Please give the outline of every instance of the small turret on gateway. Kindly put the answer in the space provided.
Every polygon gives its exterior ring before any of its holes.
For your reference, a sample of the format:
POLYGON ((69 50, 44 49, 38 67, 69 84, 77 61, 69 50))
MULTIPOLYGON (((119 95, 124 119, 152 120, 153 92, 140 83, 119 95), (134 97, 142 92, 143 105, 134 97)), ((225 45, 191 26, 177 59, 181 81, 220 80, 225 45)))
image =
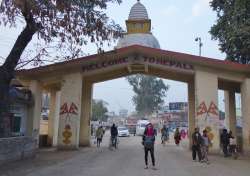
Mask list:
POLYGON ((158 40, 152 35, 151 30, 151 20, 149 19, 147 11, 144 5, 138 0, 137 3, 132 6, 128 19, 127 21, 126 19, 127 32, 123 37, 119 39, 118 43, 116 48, 121 48, 133 45, 140 45, 153 48, 160 48, 160 46, 158 40))

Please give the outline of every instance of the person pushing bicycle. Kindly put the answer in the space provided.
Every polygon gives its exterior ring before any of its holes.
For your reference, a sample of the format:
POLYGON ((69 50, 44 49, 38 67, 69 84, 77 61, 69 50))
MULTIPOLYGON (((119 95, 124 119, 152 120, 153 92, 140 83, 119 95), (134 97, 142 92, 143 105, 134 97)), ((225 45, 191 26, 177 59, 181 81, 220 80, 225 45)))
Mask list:
POLYGON ((115 147, 116 149, 117 147, 117 142, 118 130, 116 126, 115 125, 114 123, 111 128, 111 145, 115 147))
POLYGON ((164 142, 169 140, 169 130, 166 125, 163 125, 163 127, 161 130, 162 137, 161 135, 162 144, 164 144, 166 143, 164 142))

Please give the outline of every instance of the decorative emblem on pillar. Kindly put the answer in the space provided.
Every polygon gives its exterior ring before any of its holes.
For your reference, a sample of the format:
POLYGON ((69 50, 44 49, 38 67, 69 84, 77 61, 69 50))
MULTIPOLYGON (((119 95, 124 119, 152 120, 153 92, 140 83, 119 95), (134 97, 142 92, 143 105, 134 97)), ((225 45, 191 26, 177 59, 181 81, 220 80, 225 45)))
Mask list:
POLYGON ((67 121, 71 119, 72 115, 78 115, 78 108, 73 102, 70 104, 65 103, 61 106, 60 111, 60 116, 65 115, 66 113, 66 118, 65 120, 67 121))
POLYGON ((220 115, 218 113, 218 108, 214 102, 211 102, 208 110, 208 113, 212 114, 216 116, 220 115))
POLYGON ((205 102, 203 101, 198 107, 197 116, 202 115, 206 113, 207 113, 207 108, 205 102))
POLYGON ((218 117, 219 113, 217 112, 219 111, 217 106, 216 105, 213 101, 210 103, 209 107, 208 109, 204 101, 198 106, 197 115, 198 116, 200 116, 204 114, 206 115, 205 118, 207 121, 207 118, 211 115, 218 117))
POLYGON ((212 131, 212 128, 209 126, 208 126, 204 129, 207 131, 207 135, 209 139, 211 142, 211 143, 209 144, 211 148, 213 144, 214 135, 212 131))
POLYGON ((74 129, 76 125, 73 120, 73 119, 77 119, 78 112, 78 108, 76 104, 72 102, 70 103, 65 102, 60 108, 60 118, 63 118, 63 124, 65 124, 65 126, 62 132, 63 140, 62 142, 66 145, 68 145, 72 143, 71 138, 73 134, 72 129, 72 128, 74 129))
POLYGON ((70 125, 67 124, 64 129, 63 135, 64 139, 63 138, 63 143, 67 145, 71 143, 71 140, 70 139, 72 135, 71 129, 70 125))

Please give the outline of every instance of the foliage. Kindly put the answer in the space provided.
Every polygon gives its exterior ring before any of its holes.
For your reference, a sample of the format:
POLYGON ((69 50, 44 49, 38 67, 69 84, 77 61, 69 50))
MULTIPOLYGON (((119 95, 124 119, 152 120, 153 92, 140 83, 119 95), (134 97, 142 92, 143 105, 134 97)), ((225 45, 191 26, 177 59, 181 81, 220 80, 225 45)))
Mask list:
POLYGON ((92 120, 95 121, 107 121, 108 116, 106 114, 108 111, 107 106, 108 104, 102 100, 93 100, 92 103, 92 120))
MULTIPOLYGON (((111 35, 117 37, 119 34, 120 27, 113 23, 108 24, 108 17, 100 10, 106 9, 108 1, 115 2, 115 0, 46 0, 3 0, 1 7, 1 14, 2 12, 1 20, 4 25, 10 24, 10 26, 15 26, 17 22, 21 15, 27 23, 34 21, 39 28, 38 33, 38 37, 45 40, 46 42, 50 42, 55 37, 59 37, 63 41, 67 40, 71 43, 76 43, 80 45, 86 44, 87 40, 84 40, 86 36, 90 37, 92 42, 99 41, 107 40, 111 35)), ((121 2, 120 0, 116 0, 116 2, 121 2)))
POLYGON ((165 85, 162 79, 159 79, 153 76, 142 75, 138 74, 138 75, 129 76, 126 78, 129 83, 133 88, 135 95, 133 98, 133 101, 136 107, 136 111, 141 115, 145 116, 150 114, 153 112, 158 110, 163 105, 164 101, 163 97, 166 97, 166 94, 169 87, 165 85))
POLYGON ((48 58, 48 53, 53 51, 48 49, 49 43, 54 42, 56 43, 56 49, 53 45, 54 51, 63 47, 69 52, 65 55, 66 59, 77 57, 79 58, 80 50, 82 50, 81 46, 87 44, 88 41, 95 42, 100 48, 105 40, 111 41, 111 39, 119 37, 122 31, 121 27, 109 19, 104 12, 107 7, 107 3, 112 2, 120 3, 122 0, 77 0, 79 1, 71 0, 3 0, 0 9, 0 25, 7 25, 11 27, 15 27, 24 23, 34 29, 40 44, 42 38, 45 46, 40 49, 41 51, 35 54, 35 58, 25 57, 20 65, 27 61, 32 62, 36 65, 41 65, 43 61, 40 59, 48 58), (74 47, 74 53, 71 53, 74 47))
POLYGON ((107 3, 121 3, 121 0, 2 0, 0 6, 0 25, 15 27, 23 23, 25 24, 24 28, 16 40, 9 54, 5 59, 4 63, 0 67, 0 137, 8 137, 9 126, 7 121, 9 112, 9 99, 8 95, 10 83, 15 74, 15 70, 18 64, 26 65, 30 63, 30 61, 34 61, 34 63, 41 63, 41 56, 47 56, 48 52, 42 47, 38 55, 33 58, 28 57, 21 61, 20 59, 23 53, 35 34, 38 38, 39 42, 43 42, 47 44, 54 42, 58 42, 61 49, 64 44, 69 44, 73 53, 79 53, 79 47, 75 51, 74 48, 87 44, 88 40, 95 43, 99 46, 102 46, 103 41, 109 41, 118 37, 119 37, 122 31, 120 26, 109 20, 104 11, 107 7, 107 3))
POLYGON ((217 12, 217 23, 212 26, 210 32, 213 39, 219 40, 220 50, 227 54, 227 59, 236 62, 244 64, 250 64, 250 0, 212 0, 210 4, 213 10, 217 12))

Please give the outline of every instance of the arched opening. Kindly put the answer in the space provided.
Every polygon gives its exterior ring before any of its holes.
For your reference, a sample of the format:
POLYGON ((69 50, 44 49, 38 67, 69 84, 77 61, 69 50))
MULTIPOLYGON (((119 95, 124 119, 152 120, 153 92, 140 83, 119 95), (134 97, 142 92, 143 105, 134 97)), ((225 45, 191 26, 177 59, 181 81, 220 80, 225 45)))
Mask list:
MULTIPOLYGON (((109 127, 114 123, 119 127, 126 127, 129 132, 129 136, 139 136, 142 134, 140 132, 135 130, 142 130, 138 127, 136 128, 137 123, 140 123, 140 120, 147 120, 153 124, 159 135, 157 136, 161 136, 161 129, 165 123, 170 131, 170 138, 171 142, 168 144, 174 144, 173 137, 174 132, 177 127, 182 131, 182 145, 188 148, 189 142, 187 137, 188 127, 188 89, 187 83, 176 81, 162 79, 165 85, 169 86, 166 97, 164 97, 164 102, 161 107, 153 112, 147 117, 140 115, 136 112, 135 106, 132 100, 134 93, 132 88, 129 84, 125 77, 120 77, 122 78, 113 79, 106 81, 95 83, 93 85, 93 96, 92 100, 99 101, 101 101, 107 104, 108 112, 105 118, 100 117, 97 119, 96 115, 93 109, 93 101, 92 102, 92 111, 90 127, 92 139, 90 143, 94 146, 96 144, 95 137, 95 132, 98 127, 102 126, 106 129, 107 133, 105 134, 106 138, 110 135, 109 131, 109 127)), ((121 142, 126 141, 125 143, 138 141, 136 143, 140 145, 141 137, 133 137, 137 139, 127 139, 121 138, 121 142)), ((124 133, 120 135, 120 137, 128 135, 124 133)), ((107 146, 107 140, 104 145, 107 146)), ((159 138, 157 142, 160 142, 160 137, 159 138)), ((118 131, 119 134, 119 128, 118 131)))
MULTIPOLYGON (((92 94, 96 95, 93 88, 99 85, 103 84, 110 85, 115 85, 112 82, 123 79, 125 83, 124 77, 131 75, 137 74, 150 75, 163 79, 166 84, 170 84, 174 85, 171 89, 171 85, 170 85, 171 95, 165 99, 165 113, 163 108, 158 112, 154 112, 153 115, 151 113, 149 120, 155 123, 156 128, 160 133, 160 129, 164 122, 168 124, 172 132, 179 126, 186 135, 188 131, 191 134, 194 128, 195 107, 194 88, 194 76, 192 70, 188 70, 192 72, 190 72, 171 68, 170 69, 154 67, 147 64, 130 64, 115 70, 98 71, 94 74, 91 74, 83 78, 85 87, 83 90, 82 110, 82 117, 89 117, 84 119, 89 122, 87 126, 83 127, 80 133, 80 145, 87 145, 91 144, 91 140, 88 143, 87 139, 91 139, 86 136, 81 136, 83 133, 88 134, 88 136, 94 135, 93 126, 98 126, 102 125, 98 122, 91 122, 91 105, 93 98, 92 94), (179 91, 179 98, 178 95, 178 91, 177 91, 180 86, 181 88, 179 91), (88 126, 89 130, 84 132, 88 126), (172 107, 169 110, 169 104, 172 107), (183 108, 182 110, 179 108, 183 108)), ((126 119, 123 120, 123 122, 112 119, 108 122, 102 124, 109 126, 114 122, 120 126, 129 126, 125 123, 126 119)), ((188 148, 191 145, 185 135, 186 141, 182 143, 188 148)), ((111 90, 114 95, 116 91, 120 92, 120 96, 125 93, 113 88, 111 90)), ((137 117, 137 121, 143 118, 141 117, 137 117)), ((131 105, 132 103, 131 99, 126 101, 131 101, 131 105)), ((157 62, 152 60, 151 60, 151 62, 157 62)), ((101 91, 105 90, 105 87, 101 91)), ((127 84, 129 89, 128 82, 127 84)), ((108 89, 107 85, 106 89, 108 89)))

